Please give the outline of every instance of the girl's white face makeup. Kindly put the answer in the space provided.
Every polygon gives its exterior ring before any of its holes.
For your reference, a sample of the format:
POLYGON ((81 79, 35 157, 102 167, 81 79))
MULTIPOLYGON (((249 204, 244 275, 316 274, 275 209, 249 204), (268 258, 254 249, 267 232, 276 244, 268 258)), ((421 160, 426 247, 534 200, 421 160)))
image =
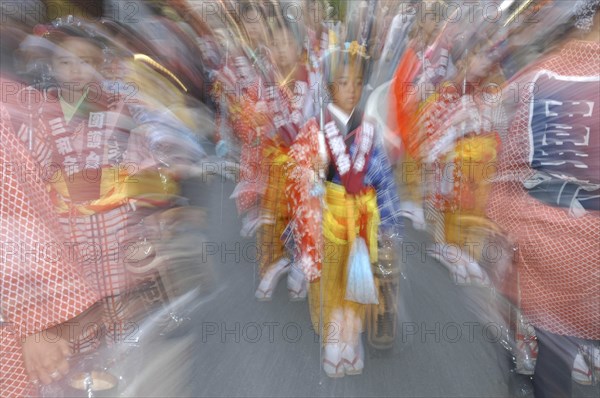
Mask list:
POLYGON ((98 70, 102 62, 103 57, 102 52, 99 48, 88 41, 81 38, 72 37, 64 40, 58 48, 52 58, 52 66, 54 77, 58 83, 65 87, 71 87, 75 91, 83 91, 85 86, 91 83, 98 82, 100 78, 98 70))
POLYGON ((348 114, 351 114, 361 98, 363 85, 362 77, 359 66, 349 65, 344 67, 342 72, 335 79, 332 89, 333 93, 332 94, 334 104, 348 114))

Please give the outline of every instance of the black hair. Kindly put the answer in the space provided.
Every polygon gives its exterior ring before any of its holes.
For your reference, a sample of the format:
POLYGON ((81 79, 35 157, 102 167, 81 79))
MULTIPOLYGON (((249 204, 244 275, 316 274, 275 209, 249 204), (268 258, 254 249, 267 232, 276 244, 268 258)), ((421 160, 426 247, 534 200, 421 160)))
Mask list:
POLYGON ((328 53, 323 62, 323 76, 327 85, 331 85, 335 80, 338 71, 350 65, 358 67, 363 79, 366 80, 365 72, 367 71, 368 59, 369 58, 359 53, 355 53, 345 50, 336 49, 328 53))
POLYGON ((54 44, 61 45, 66 40, 70 38, 77 38, 85 40, 96 47, 101 51, 105 51, 107 48, 107 44, 99 37, 87 31, 81 27, 73 25, 62 25, 51 30, 43 36, 54 44))
POLYGON ((299 26, 297 22, 292 20, 287 15, 281 15, 274 18, 273 22, 270 27, 269 31, 270 31, 271 40, 275 39, 276 31, 280 30, 284 30, 290 33, 293 38, 298 46, 299 49, 302 49, 304 43, 301 31, 299 26))
MULTIPOLYGON (((257 22, 263 25, 264 29, 268 29, 268 23, 266 10, 264 8, 261 4, 254 0, 247 1, 241 1, 239 7, 239 12, 235 13, 234 17, 237 24, 242 30, 247 38, 248 34, 245 27, 247 22, 254 22, 256 21, 248 19, 246 15, 248 10, 255 10, 258 14, 258 18, 257 22)), ((267 38, 270 38, 271 32, 267 30, 267 38)))

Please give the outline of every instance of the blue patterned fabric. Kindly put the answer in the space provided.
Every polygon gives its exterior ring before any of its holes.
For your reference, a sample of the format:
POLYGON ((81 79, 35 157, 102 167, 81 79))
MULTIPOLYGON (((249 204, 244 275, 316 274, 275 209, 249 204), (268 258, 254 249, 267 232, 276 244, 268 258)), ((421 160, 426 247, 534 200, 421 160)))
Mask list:
MULTIPOLYGON (((376 190, 377 201, 381 220, 380 229, 390 230, 399 233, 403 228, 403 219, 401 218, 400 203, 397 186, 394 178, 394 174, 385 151, 379 141, 377 135, 374 140, 374 147, 371 153, 365 176, 364 185, 372 187, 376 190)), ((341 180, 339 175, 336 171, 331 181, 341 185, 341 180)), ((350 147, 350 153, 352 159, 356 150, 356 144, 352 143, 350 147)))

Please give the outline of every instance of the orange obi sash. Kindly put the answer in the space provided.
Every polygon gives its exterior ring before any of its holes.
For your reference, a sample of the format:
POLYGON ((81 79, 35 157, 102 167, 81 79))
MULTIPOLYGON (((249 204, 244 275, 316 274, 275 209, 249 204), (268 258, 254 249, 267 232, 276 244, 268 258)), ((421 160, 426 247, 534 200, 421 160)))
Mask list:
POLYGON ((117 167, 111 166, 103 168, 101 173, 90 172, 88 176, 83 173, 78 173, 71 176, 65 176, 62 171, 58 171, 52 178, 49 190, 56 210, 61 214, 71 214, 88 215, 108 211, 123 205, 134 198, 137 206, 146 207, 155 207, 165 205, 180 193, 180 187, 175 178, 163 170, 151 169, 137 172, 131 176, 126 167, 117 167), (81 201, 72 198, 73 191, 79 186, 85 190, 85 184, 97 185, 99 180, 99 191, 94 199, 81 201), (69 178, 69 182, 64 180, 69 178))

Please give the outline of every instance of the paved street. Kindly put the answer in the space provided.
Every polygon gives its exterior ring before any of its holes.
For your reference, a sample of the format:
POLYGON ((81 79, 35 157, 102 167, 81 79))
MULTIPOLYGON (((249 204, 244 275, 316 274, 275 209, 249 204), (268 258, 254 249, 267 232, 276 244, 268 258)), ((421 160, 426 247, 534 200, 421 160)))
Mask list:
MULTIPOLYGON (((254 397, 318 397, 325 396, 388 397, 404 396, 409 397, 502 397, 508 395, 505 362, 498 355, 503 353, 494 342, 499 338, 497 329, 478 318, 470 308, 487 294, 474 288, 461 288, 452 284, 446 271, 437 263, 418 253, 406 257, 400 302, 402 315, 398 327, 399 335, 394 350, 382 353, 367 349, 364 374, 357 376, 347 376, 342 379, 328 379, 320 369, 318 338, 311 329, 307 302, 288 302, 285 281, 280 282, 272 302, 256 302, 253 295, 257 284, 255 264, 256 247, 253 241, 240 238, 240 227, 233 201, 228 199, 233 185, 215 183, 200 193, 200 202, 210 205, 209 237, 211 258, 217 266, 222 291, 211 301, 198 310, 194 320, 196 331, 193 395, 205 397, 249 396, 254 397)), ((425 237, 408 228, 407 242, 424 243, 425 237)))
MULTIPOLYGON (((197 261, 202 264, 213 263, 217 274, 216 293, 195 301, 196 308, 187 327, 166 338, 154 339, 142 336, 140 345, 135 345, 112 372, 122 376, 126 390, 122 396, 133 397, 402 397, 501 397, 534 398, 528 378, 510 378, 508 351, 500 345, 501 333, 492 303, 496 302, 489 290, 473 287, 460 287, 453 284, 443 266, 423 254, 420 250, 427 241, 426 235, 407 226, 406 237, 400 256, 404 258, 400 288, 398 330, 394 349, 382 352, 367 347, 364 371, 362 375, 330 380, 321 370, 319 337, 312 331, 307 302, 288 302, 285 280, 280 281, 271 303, 254 300, 257 249, 254 241, 239 236, 240 225, 233 201, 228 199, 234 185, 217 183, 197 185, 186 193, 194 198, 194 204, 209 210, 205 238, 197 238, 204 252, 197 261)), ((598 397, 600 387, 574 385, 573 397, 598 397)), ((139 330, 151 329, 142 324, 139 330)))

